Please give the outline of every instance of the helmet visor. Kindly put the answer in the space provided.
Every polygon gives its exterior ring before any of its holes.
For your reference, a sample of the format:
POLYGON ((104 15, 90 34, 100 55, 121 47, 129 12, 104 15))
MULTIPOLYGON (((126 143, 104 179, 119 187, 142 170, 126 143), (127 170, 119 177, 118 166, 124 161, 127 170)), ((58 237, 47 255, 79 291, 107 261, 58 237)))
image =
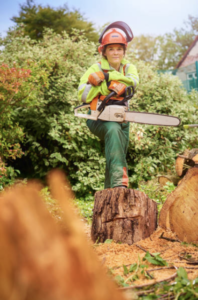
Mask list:
POLYGON ((130 42, 133 38, 133 34, 131 29, 126 23, 121 21, 117 21, 117 22, 112 23, 103 30, 101 34, 99 39, 99 43, 103 42, 102 41, 103 36, 106 31, 112 28, 116 28, 120 29, 125 32, 126 36, 127 42, 130 42))

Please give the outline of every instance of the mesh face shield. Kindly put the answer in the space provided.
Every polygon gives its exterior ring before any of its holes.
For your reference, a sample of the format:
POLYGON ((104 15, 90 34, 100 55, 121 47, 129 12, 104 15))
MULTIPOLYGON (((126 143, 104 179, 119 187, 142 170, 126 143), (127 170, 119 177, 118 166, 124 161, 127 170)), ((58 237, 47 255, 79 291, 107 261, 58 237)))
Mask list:
POLYGON ((117 21, 117 22, 112 23, 103 30, 100 36, 99 41, 100 45, 102 42, 103 35, 106 34, 104 33, 110 29, 115 28, 122 30, 126 35, 127 43, 131 41, 132 41, 133 37, 133 34, 131 29, 126 23, 121 21, 117 21))

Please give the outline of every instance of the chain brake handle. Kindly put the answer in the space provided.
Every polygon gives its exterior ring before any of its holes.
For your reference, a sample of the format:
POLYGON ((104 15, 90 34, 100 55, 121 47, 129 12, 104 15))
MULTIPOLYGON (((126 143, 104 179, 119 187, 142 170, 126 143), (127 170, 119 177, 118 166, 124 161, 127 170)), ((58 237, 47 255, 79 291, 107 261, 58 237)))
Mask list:
MULTIPOLYGON (((120 105, 124 104, 124 103, 132 98, 134 94, 135 90, 133 86, 129 86, 125 88, 124 97, 124 99, 120 101, 118 101, 118 105, 120 105)), ((112 92, 106 97, 105 98, 102 102, 100 106, 99 106, 97 110, 100 111, 104 108, 106 104, 111 97, 116 96, 116 92, 114 91, 112 92)))

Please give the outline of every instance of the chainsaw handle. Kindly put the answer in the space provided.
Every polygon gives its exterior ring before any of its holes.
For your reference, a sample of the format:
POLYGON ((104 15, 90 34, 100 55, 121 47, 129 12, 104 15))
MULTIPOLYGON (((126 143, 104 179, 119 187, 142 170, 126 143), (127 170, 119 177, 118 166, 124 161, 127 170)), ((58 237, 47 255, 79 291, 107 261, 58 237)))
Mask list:
POLYGON ((89 108, 90 107, 90 103, 84 103, 84 104, 77 106, 74 110, 74 112, 75 116, 84 118, 84 117, 88 115, 84 114, 78 113, 78 110, 82 108, 89 108))
POLYGON ((124 104, 124 103, 132 98, 135 92, 135 90, 133 86, 129 86, 125 88, 124 98, 121 102, 120 100, 120 104, 124 104))
POLYGON ((111 97, 116 96, 116 92, 114 91, 112 92, 106 97, 105 98, 102 102, 100 106, 99 106, 97 110, 100 112, 103 108, 104 109, 105 106, 107 102, 111 97))
MULTIPOLYGON (((134 94, 135 90, 133 86, 129 86, 125 88, 124 97, 124 99, 118 102, 118 106, 119 105, 125 104, 124 103, 132 98, 134 94)), ((104 108, 108 100, 112 97, 116 95, 116 92, 112 91, 114 92, 112 92, 103 100, 101 104, 98 108, 97 110, 100 111, 104 108)))

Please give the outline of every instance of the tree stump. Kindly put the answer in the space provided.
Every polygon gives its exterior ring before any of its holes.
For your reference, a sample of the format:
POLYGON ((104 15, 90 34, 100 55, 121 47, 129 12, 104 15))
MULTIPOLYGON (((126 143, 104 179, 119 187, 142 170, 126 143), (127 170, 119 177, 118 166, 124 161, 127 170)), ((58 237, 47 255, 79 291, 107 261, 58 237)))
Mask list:
POLYGON ((160 213, 159 222, 159 226, 166 230, 170 230, 175 233, 181 241, 188 242, 198 242, 198 167, 193 168, 189 169, 184 178, 180 182, 176 189, 169 195, 164 204, 160 213))
POLYGON ((119 188, 114 188, 112 189, 107 189, 96 192, 95 197, 91 235, 94 242, 103 242, 107 239, 112 239, 116 242, 126 243, 130 245, 134 243, 150 236, 154 232, 157 227, 157 204, 144 193, 140 191, 131 189, 119 188))

